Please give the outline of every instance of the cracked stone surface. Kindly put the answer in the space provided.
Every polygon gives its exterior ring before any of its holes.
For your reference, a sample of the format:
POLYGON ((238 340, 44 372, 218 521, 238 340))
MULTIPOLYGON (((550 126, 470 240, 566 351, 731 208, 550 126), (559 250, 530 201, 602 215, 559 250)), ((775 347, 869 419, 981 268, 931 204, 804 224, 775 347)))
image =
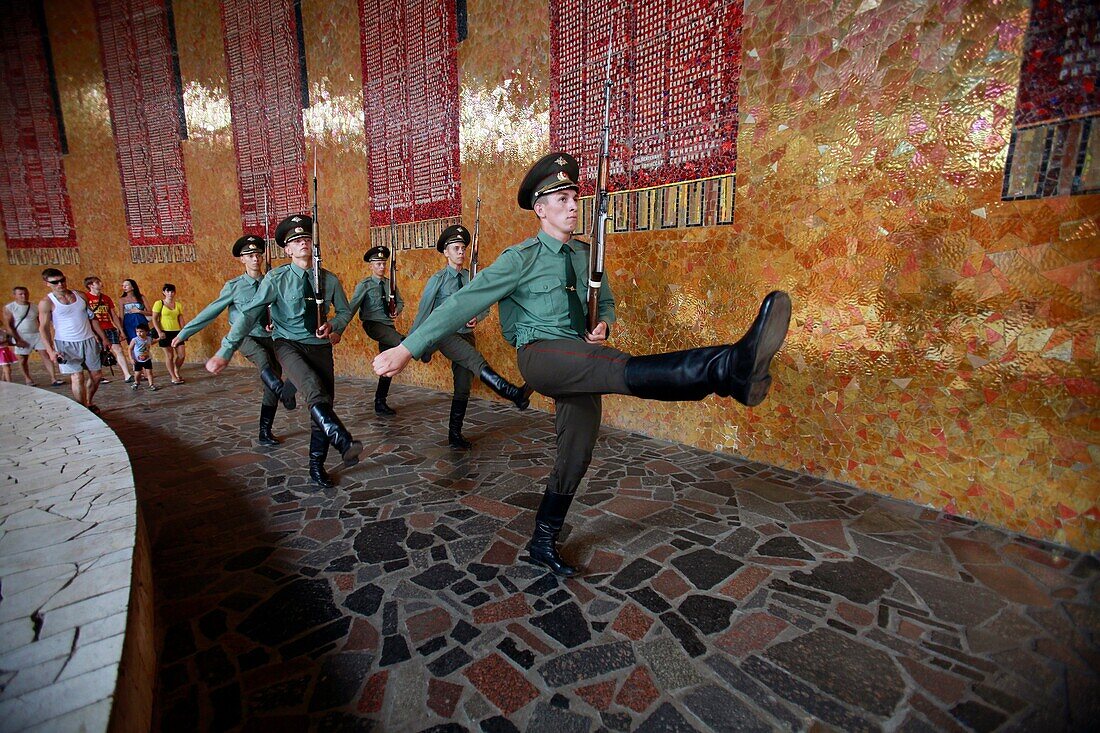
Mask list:
POLYGON ((116 434, 95 416, 63 395, 0 381, 0 403, 13 407, 0 417, 0 559, 0 728, 15 731, 37 726, 57 730, 106 730, 122 655, 137 525, 137 501, 128 454, 116 434))
POLYGON ((186 384, 148 395, 106 385, 96 398, 133 457, 138 494, 151 534, 161 650, 156 715, 158 730, 617 730, 1084 730, 1099 714, 1100 565, 1092 558, 831 482, 606 428, 563 534, 565 556, 585 567, 585 575, 564 582, 522 561, 541 487, 553 461, 553 416, 480 399, 471 400, 465 433, 476 447, 463 454, 446 447, 447 395, 395 383, 388 399, 399 415, 383 419, 372 412, 373 381, 339 378, 337 410, 366 449, 361 465, 337 472, 337 488, 313 491, 306 476, 307 415, 302 409, 276 417, 277 449, 260 449, 254 442, 259 392, 253 372, 234 368, 215 380, 189 365, 186 384))

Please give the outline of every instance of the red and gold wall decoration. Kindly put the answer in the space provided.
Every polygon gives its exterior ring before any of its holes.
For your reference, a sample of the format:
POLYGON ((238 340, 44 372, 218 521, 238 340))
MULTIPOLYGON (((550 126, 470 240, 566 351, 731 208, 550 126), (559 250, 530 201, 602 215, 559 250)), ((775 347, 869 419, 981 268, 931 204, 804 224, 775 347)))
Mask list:
POLYGON ((225 0, 221 5, 234 149, 236 156, 242 232, 259 236, 272 235, 279 221, 292 213, 308 211, 305 137, 302 110, 308 103, 299 8, 292 0, 225 0))
POLYGON ((1100 120, 1100 4, 1092 0, 1033 0, 1024 51, 1016 108, 1015 124, 1007 158, 1002 198, 1019 199, 1100 193, 1100 120))
POLYGON ((367 145, 372 244, 389 244, 391 215, 396 224, 397 246, 403 249, 433 247, 441 231, 457 221, 461 211, 456 13, 454 0, 359 0, 359 10, 363 81, 363 104, 367 145))
POLYGON ((0 26, 0 203, 9 263, 30 265, 72 263, 78 261, 77 240, 63 162, 65 143, 59 106, 54 87, 50 48, 41 3, 34 0, 20 0, 6 5, 4 21, 0 26))
POLYGON ((164 0, 94 0, 108 103, 115 142, 133 262, 157 261, 174 262, 195 260, 190 204, 180 143, 186 132, 170 5, 164 0))
MULTIPOLYGON (((611 190, 616 192, 611 201, 611 225, 614 231, 639 231, 732 223, 739 113, 738 108, 741 61, 742 0, 620 0, 552 0, 550 7, 551 110, 550 125, 551 147, 572 152, 581 163, 582 197, 591 197, 605 115, 605 83, 609 43, 611 52, 611 190)), ((578 233, 592 229, 590 198, 578 225, 578 233)))

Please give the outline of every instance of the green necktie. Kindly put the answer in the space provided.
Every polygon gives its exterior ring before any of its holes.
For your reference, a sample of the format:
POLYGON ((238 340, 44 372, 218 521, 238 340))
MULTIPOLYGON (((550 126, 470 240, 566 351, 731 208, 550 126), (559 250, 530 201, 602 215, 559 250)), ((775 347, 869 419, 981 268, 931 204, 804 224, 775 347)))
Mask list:
POLYGON ((584 337, 586 329, 585 315, 577 292, 575 271, 573 267, 569 247, 565 246, 562 251, 565 256, 565 274, 570 326, 579 336, 584 337))
POLYGON ((303 277, 303 296, 305 303, 304 323, 306 331, 311 335, 315 334, 319 326, 318 321, 318 312, 315 295, 311 280, 310 273, 307 272, 305 277, 303 277))

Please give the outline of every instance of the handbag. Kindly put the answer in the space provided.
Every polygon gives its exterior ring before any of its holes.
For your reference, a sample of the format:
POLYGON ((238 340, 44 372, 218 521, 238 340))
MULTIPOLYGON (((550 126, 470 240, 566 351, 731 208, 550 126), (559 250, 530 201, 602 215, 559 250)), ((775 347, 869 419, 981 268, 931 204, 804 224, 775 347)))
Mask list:
POLYGON ((100 361, 102 366, 112 367, 118 364, 117 359, 113 352, 109 349, 103 349, 101 353, 101 357, 100 361))

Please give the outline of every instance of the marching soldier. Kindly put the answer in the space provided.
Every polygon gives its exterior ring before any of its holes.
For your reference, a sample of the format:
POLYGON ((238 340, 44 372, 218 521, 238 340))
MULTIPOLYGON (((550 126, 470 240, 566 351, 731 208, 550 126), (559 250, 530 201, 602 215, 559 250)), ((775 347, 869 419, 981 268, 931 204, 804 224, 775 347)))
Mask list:
POLYGON ((710 394, 731 397, 750 407, 762 402, 771 383, 769 364, 784 342, 792 309, 788 294, 776 291, 765 297, 748 332, 737 343, 636 357, 605 345, 610 326, 615 320, 614 300, 606 282, 600 289, 598 323, 591 333, 585 329, 587 302, 577 294, 577 284, 588 283, 588 245, 573 238, 578 212, 578 163, 566 153, 553 153, 535 163, 517 193, 520 207, 535 212, 541 228, 537 235, 505 250, 500 257, 427 319, 400 346, 380 354, 373 363, 377 374, 391 377, 472 316, 498 301, 503 336, 518 349, 518 365, 529 386, 555 400, 558 454, 535 519, 535 529, 528 545, 529 559, 566 578, 578 572, 561 558, 555 545, 573 497, 589 465, 602 416, 601 394, 619 394, 664 401, 698 401, 710 394))
MULTIPOLYGON (((239 238, 232 247, 232 253, 245 268, 245 272, 225 283, 218 297, 195 316, 172 341, 172 347, 181 345, 216 319, 226 308, 231 326, 239 319, 240 313, 253 299, 264 277, 262 267, 265 260, 266 241, 258 236, 247 235, 239 238)), ((271 432, 279 401, 288 411, 296 408, 296 388, 292 382, 284 382, 281 378, 282 371, 274 351, 274 343, 270 332, 272 327, 264 315, 240 341, 239 351, 257 367, 263 387, 257 442, 268 447, 281 443, 271 432)))
POLYGON ((332 348, 339 340, 351 317, 345 293, 337 277, 327 270, 320 270, 322 307, 318 308, 313 281, 314 267, 311 216, 295 215, 286 218, 276 229, 274 241, 285 249, 292 262, 274 269, 261 282, 254 298, 243 308, 217 354, 208 360, 206 368, 214 374, 221 373, 246 336, 267 313, 270 306, 274 352, 285 373, 297 386, 298 392, 309 406, 312 423, 309 457, 309 474, 314 483, 323 488, 335 486, 324 466, 330 444, 340 452, 345 468, 359 463, 362 444, 353 438, 334 411, 334 372, 332 348), (335 310, 334 318, 328 321, 324 317, 330 307, 335 310))
MULTIPOLYGON (((356 285, 349 307, 352 313, 358 313, 363 329, 367 336, 376 342, 381 350, 398 346, 405 337, 395 329, 394 318, 403 311, 404 303, 400 293, 386 277, 386 263, 390 256, 389 247, 375 246, 367 251, 363 258, 370 268, 370 274, 356 285), (396 313, 392 318, 386 308, 391 292, 396 302, 396 313)), ((397 414, 386 402, 392 379, 388 377, 379 377, 374 400, 374 409, 377 414, 391 416, 397 414)))
MULTIPOLYGON (((476 348, 473 330, 477 323, 488 315, 488 304, 485 309, 469 316, 452 331, 432 338, 431 347, 417 355, 426 362, 431 358, 432 351, 437 350, 452 362, 453 392, 449 421, 448 443, 456 449, 469 450, 472 446, 461 433, 468 402, 473 374, 478 374, 480 380, 502 397, 512 402, 521 410, 528 408, 530 390, 512 385, 489 366, 486 360, 476 348)), ((426 319, 448 299, 471 282, 468 270, 463 267, 466 247, 470 242, 470 231, 458 223, 445 229, 437 240, 436 249, 446 257, 447 265, 428 280, 423 291, 410 335, 415 332, 426 319)))

